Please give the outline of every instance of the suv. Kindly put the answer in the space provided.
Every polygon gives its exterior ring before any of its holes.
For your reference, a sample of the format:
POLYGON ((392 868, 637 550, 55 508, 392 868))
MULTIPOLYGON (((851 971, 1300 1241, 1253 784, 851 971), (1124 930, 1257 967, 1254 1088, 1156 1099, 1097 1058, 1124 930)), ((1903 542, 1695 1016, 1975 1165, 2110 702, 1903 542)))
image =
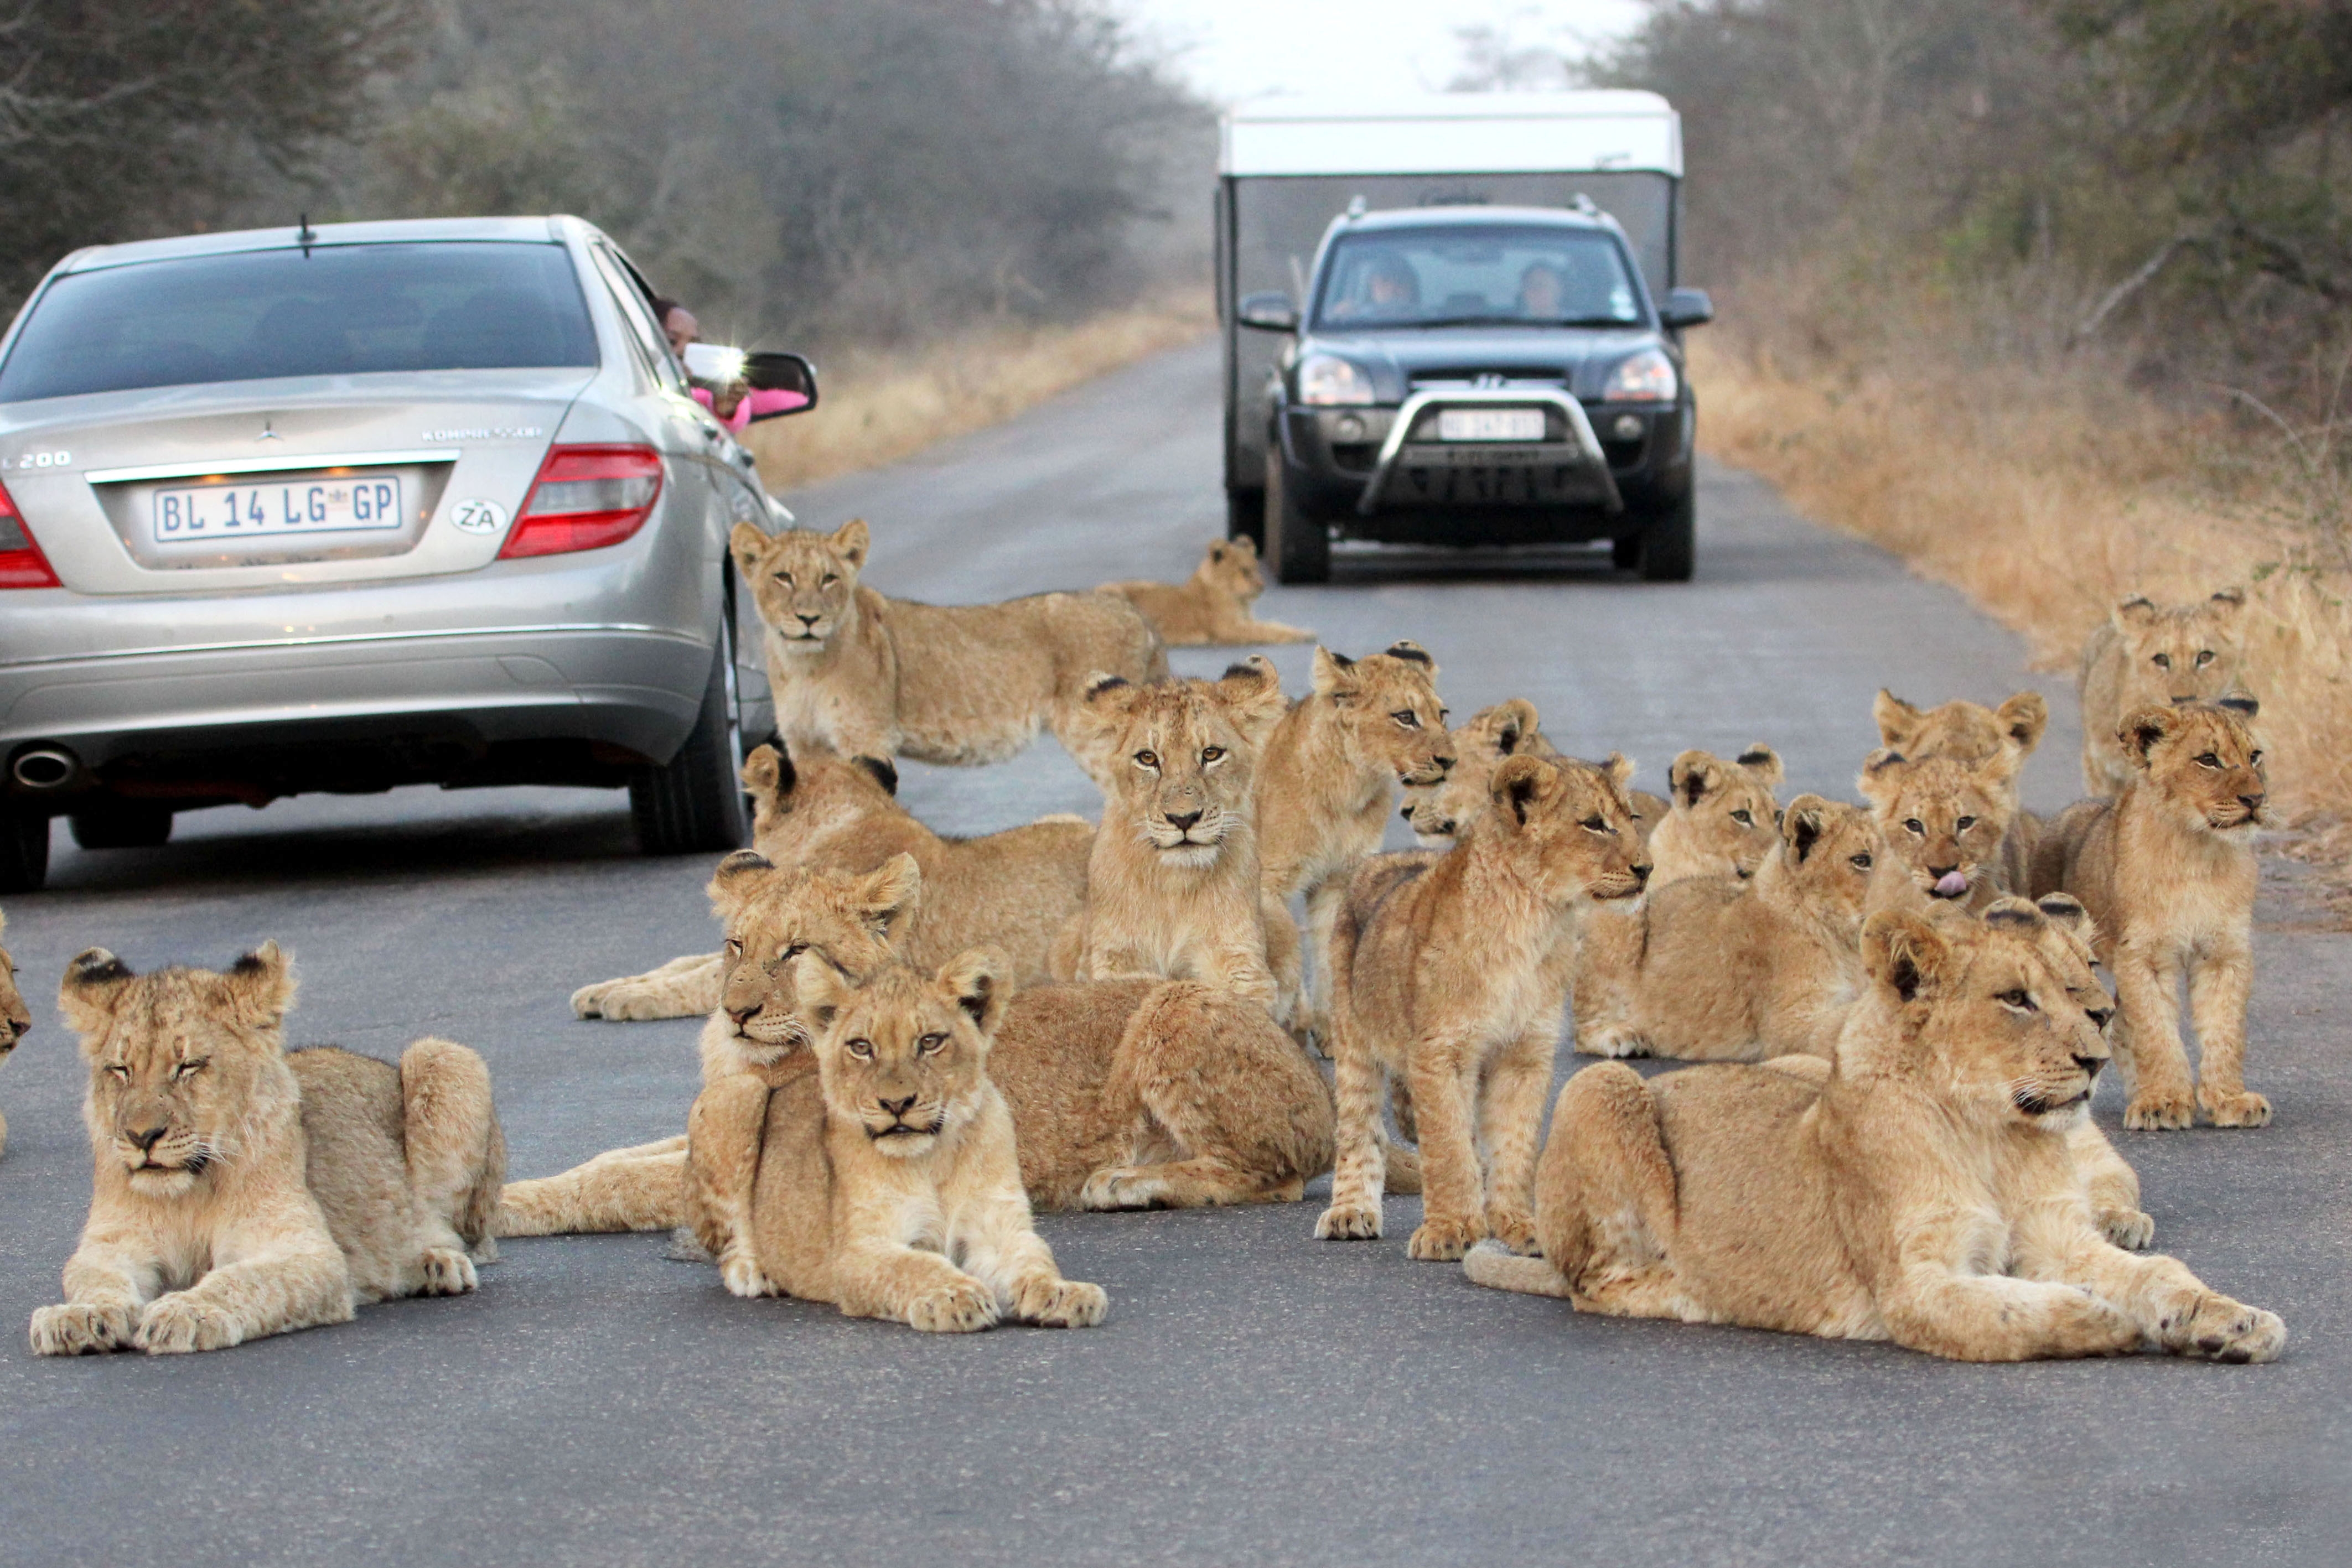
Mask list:
POLYGON ((1326 581, 1333 535, 1385 542, 1457 545, 1612 540, 1614 561, 1653 580, 1688 580, 1695 559, 1692 462, 1696 413, 1678 336, 1714 314, 1704 290, 1676 287, 1655 307, 1619 224, 1585 202, 1576 208, 1450 207, 1349 214, 1332 223, 1317 254, 1303 312, 1283 293, 1246 295, 1235 313, 1242 327, 1295 334, 1270 382, 1263 522, 1238 515, 1234 531, 1253 533, 1283 583, 1326 581))

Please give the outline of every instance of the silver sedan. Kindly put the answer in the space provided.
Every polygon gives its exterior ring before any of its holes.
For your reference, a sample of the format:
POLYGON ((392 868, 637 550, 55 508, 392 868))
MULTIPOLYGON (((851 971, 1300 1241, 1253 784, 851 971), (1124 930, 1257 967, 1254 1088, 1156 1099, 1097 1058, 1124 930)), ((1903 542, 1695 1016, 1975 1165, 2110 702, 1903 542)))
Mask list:
POLYGON ((740 843, 747 821, 734 773, 745 734, 765 731, 767 694, 750 595, 734 592, 725 539, 734 521, 781 521, 740 444, 693 393, 652 312, 650 289, 608 237, 578 219, 555 217, 357 224, 205 235, 83 249, 49 273, 0 342, 0 893, 39 887, 55 816, 89 848, 163 842, 175 810, 311 791, 539 783, 629 788, 641 842, 649 852, 711 852, 740 843))

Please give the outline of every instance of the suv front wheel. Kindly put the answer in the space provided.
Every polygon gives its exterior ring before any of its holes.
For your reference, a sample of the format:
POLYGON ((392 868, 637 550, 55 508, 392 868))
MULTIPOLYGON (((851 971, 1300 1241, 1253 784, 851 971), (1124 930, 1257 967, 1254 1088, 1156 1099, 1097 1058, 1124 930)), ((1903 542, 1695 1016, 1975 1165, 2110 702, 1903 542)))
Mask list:
POLYGON ((1270 437, 1267 450, 1263 556, 1272 566, 1276 580, 1285 584, 1324 583, 1329 579, 1330 549, 1328 526, 1305 515, 1288 485, 1278 437, 1270 437))

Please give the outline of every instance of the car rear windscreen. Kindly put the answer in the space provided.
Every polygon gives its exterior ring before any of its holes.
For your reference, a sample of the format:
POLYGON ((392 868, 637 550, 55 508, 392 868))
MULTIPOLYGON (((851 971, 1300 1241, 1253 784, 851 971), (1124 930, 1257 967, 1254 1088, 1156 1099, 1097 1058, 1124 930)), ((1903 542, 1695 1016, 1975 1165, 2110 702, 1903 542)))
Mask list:
POLYGON ((1461 226, 1365 232, 1338 240, 1317 307, 1317 325, 1327 329, 1349 330, 1449 325, 1517 324, 1608 326, 1644 324, 1645 315, 1623 247, 1607 232, 1560 227, 1461 226))
POLYGON ((160 260, 59 276, 39 298, 0 370, 0 402, 198 383, 373 372, 593 366, 598 361, 594 333, 570 256, 561 245, 526 243, 447 242, 328 246, 160 260))

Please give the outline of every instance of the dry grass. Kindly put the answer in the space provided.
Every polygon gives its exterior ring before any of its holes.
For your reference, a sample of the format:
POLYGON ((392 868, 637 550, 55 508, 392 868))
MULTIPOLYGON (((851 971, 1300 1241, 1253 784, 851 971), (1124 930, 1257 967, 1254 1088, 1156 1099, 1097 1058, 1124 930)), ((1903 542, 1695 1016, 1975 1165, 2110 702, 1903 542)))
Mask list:
POLYGON ((1911 353, 1872 352, 1873 366, 1805 350, 1798 369, 1768 344, 1702 340, 1694 345, 1694 381, 1704 390, 1703 443, 1715 455, 1768 476, 1811 517, 1896 551, 1923 574, 1957 585, 1984 610, 2024 635, 2041 666, 2072 669, 2084 640, 2118 599, 2137 591, 2163 602, 2192 600, 2230 582, 2247 586, 2247 687, 2261 698, 2273 789, 2293 833, 2289 851, 2343 873, 2352 859, 2352 618, 2346 603, 2342 513, 2322 453, 2325 433, 2264 434, 2262 419, 2168 413, 2126 391, 2101 366, 1950 363, 1968 355, 1921 338, 1911 353))
POLYGON ((1204 295, 1186 294, 1066 326, 990 326, 910 351, 842 355, 823 365, 823 400, 813 413, 755 424, 745 434, 767 486, 779 492, 902 458, 937 441, 996 423, 1087 380, 1169 347, 1196 340, 1214 328, 1213 309, 1204 295))

